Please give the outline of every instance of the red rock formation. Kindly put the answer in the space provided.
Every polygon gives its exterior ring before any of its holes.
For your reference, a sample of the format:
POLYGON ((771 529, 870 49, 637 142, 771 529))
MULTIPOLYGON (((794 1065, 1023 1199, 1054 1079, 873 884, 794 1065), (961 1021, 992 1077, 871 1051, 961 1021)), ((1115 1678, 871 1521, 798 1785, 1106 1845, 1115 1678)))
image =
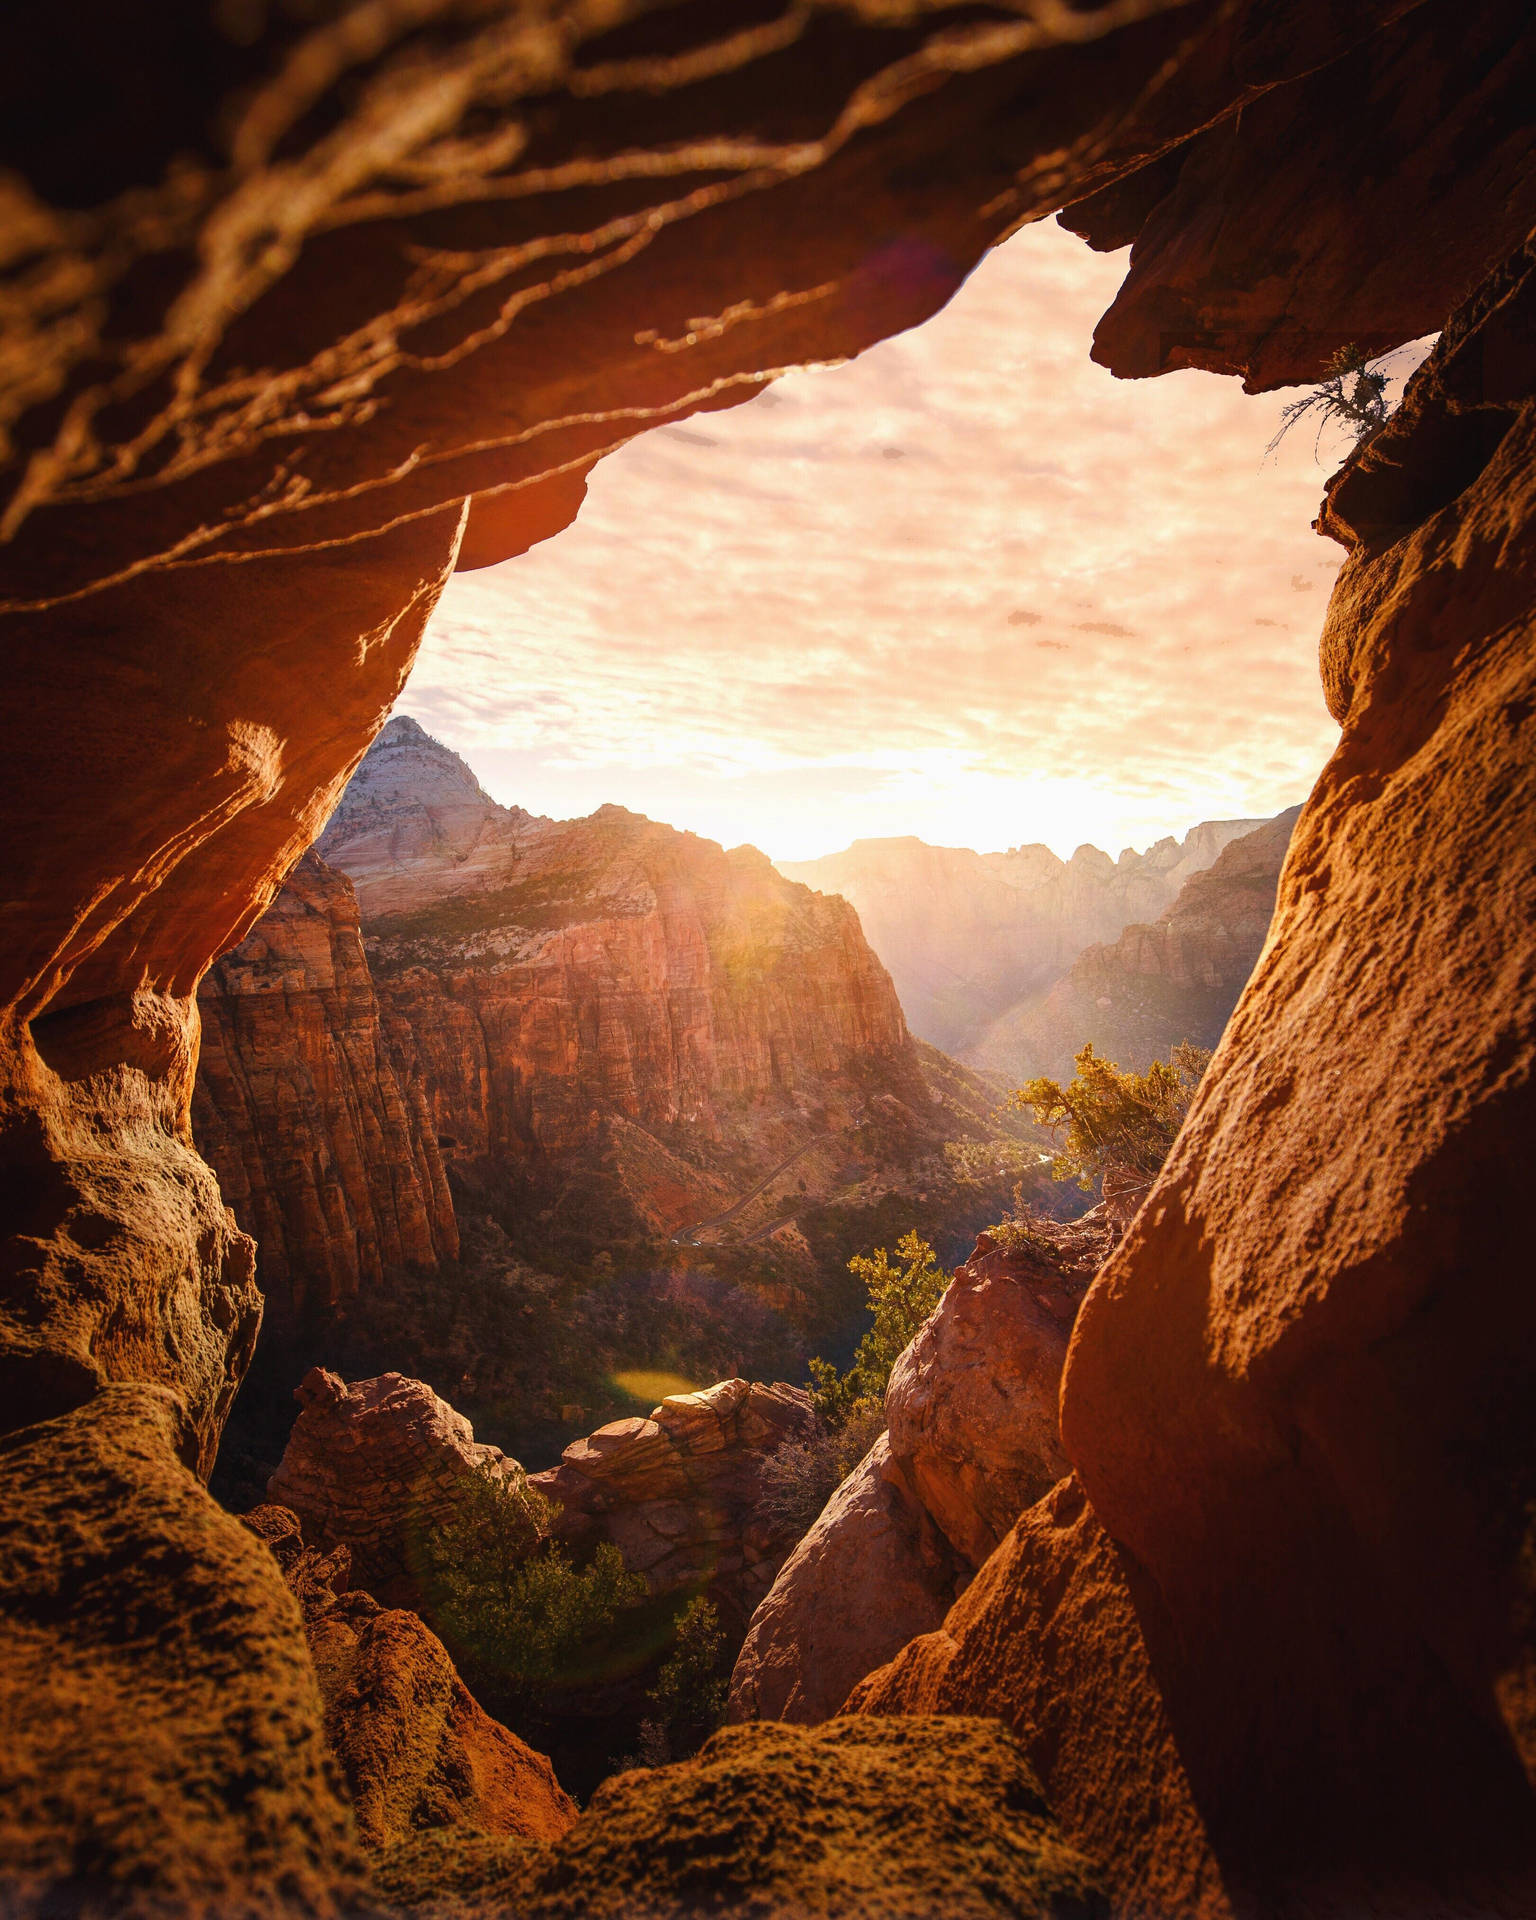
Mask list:
POLYGON ((361 1839, 371 1849, 386 1848, 423 1829, 468 1828, 477 1834, 514 1836, 533 1841, 554 1841, 575 1822, 576 1806, 561 1789, 549 1761, 484 1712, 462 1683, 446 1650, 416 1614, 382 1609, 368 1593, 347 1590, 351 1558, 345 1546, 324 1557, 305 1545, 296 1515, 268 1505, 245 1517, 245 1524, 270 1546, 301 1606, 324 1706, 325 1736, 346 1780, 361 1839))
POLYGON ((855 1685, 916 1636, 939 1626, 949 1606, 1026 1508, 1068 1470, 1057 1432, 1057 1394, 1073 1320, 1087 1287, 1118 1237, 1100 1209, 1071 1224, 1041 1221, 980 1239, 970 1260, 958 1269, 940 1304, 895 1364, 884 1401, 889 1429, 794 1550, 753 1619, 732 1673, 730 1717, 817 1721, 836 1713, 855 1685))
MULTIPOLYGON (((308 14, 114 10, 65 1, 7 16, 5 476, 1 804, 8 830, 0 998, 0 1138, 7 1203, 0 1365, 7 1428, 54 1420, 76 1442, 115 1381, 163 1385, 174 1418, 120 1458, 124 1516, 105 1613, 155 1548, 156 1487, 208 1522, 175 1459, 207 1468, 256 1331, 250 1250, 189 1143, 197 980, 269 903, 394 699, 468 517, 485 530, 476 554, 515 551, 570 511, 592 455, 658 419, 743 396, 769 368, 846 353, 929 314, 1000 233, 1114 182, 1418 10, 1398 0, 1115 6, 1029 18, 933 10, 615 8, 539 15, 455 4, 308 14)), ((1333 1736, 1348 1700, 1307 1657, 1289 1684, 1294 1621, 1325 1620, 1399 1705, 1411 1634, 1363 1635, 1375 1546, 1393 1594, 1416 1594, 1443 1675, 1487 1674, 1511 1557, 1467 1516, 1511 1514, 1510 1447, 1487 1434, 1493 1408, 1530 1406, 1521 1239, 1486 1207, 1523 1129, 1529 975, 1527 695, 1511 652, 1529 617, 1528 426, 1511 427, 1485 472, 1467 450, 1527 395, 1521 345, 1492 327, 1456 404, 1422 411, 1388 494, 1426 503, 1365 544, 1337 599, 1327 672, 1355 686, 1345 744, 1306 824, 1278 939, 1195 1130, 1201 1168, 1182 1160, 1110 1282, 1069 1408, 1110 1405, 1142 1311, 1169 1363, 1105 1422, 1087 1481, 1113 1511, 1139 1474, 1158 1490, 1138 1533, 1194 1646, 1212 1614, 1189 1590, 1209 1547, 1180 1538, 1166 1503, 1219 1479, 1243 1540, 1270 1523, 1266 1592, 1285 1631, 1212 1678, 1231 1724, 1190 1735, 1255 1819, 1311 1835, 1283 1739, 1278 1795, 1232 1728, 1255 1687, 1333 1736), (1283 1438, 1272 1488, 1304 1486, 1303 1510, 1237 1498, 1244 1475, 1210 1440, 1253 1430, 1214 1415, 1205 1388, 1247 1340, 1219 1390, 1263 1398, 1283 1438), (1299 1465, 1317 1429, 1331 1466, 1333 1537, 1299 1465), (1355 1424, 1356 1471, 1334 1457, 1342 1415, 1318 1410, 1325 1373, 1355 1424), (1468 1272, 1487 1284, 1475 1313, 1445 1305, 1468 1272)), ((225 1590, 271 1683, 240 1751, 200 1744, 181 1772, 198 1815, 224 1810, 192 1845, 133 1850, 168 1792, 123 1761, 224 1705, 228 1673, 191 1644, 171 1691, 152 1689, 37 1810, 28 1844, 57 1885, 88 1840, 100 1878, 167 1901, 189 1871, 230 1911, 238 1794, 255 1775, 311 1793, 306 1822, 275 1818, 260 1851, 264 1910, 302 1901, 340 1804, 302 1768, 317 1725, 294 1618, 254 1573, 255 1542, 225 1590)), ((1455 179, 1471 246, 1508 239, 1500 153, 1449 109, 1441 128, 1393 113, 1418 75, 1404 66, 1297 131, 1272 169, 1316 158, 1312 219, 1348 222, 1360 190, 1357 128, 1379 129, 1373 177, 1402 184, 1360 245, 1388 264, 1350 328, 1373 339, 1416 333, 1467 278, 1467 249, 1424 244, 1424 216, 1455 179)), ((1408 1856, 1492 1827, 1480 1858, 1524 1847, 1482 1682, 1446 1680, 1453 1700, 1310 1775, 1357 1836, 1408 1832, 1408 1856)), ((1287 276, 1216 345, 1240 363, 1290 308, 1287 276)), ((1481 123, 1524 121, 1529 88, 1512 61, 1489 66, 1481 123)), ((66 1667, 96 1643, 84 1614, 53 1611, 41 1643, 66 1667)), ((48 1708, 18 1716, 18 1759, 53 1764, 48 1708)), ((166 1588, 198 1586, 212 1551, 196 1541, 161 1565, 166 1588)), ((87 1555, 79 1534, 56 1529, 69 1592, 87 1555)), ((1327 338, 1333 289, 1316 281, 1309 331, 1327 338)), ((1247 1872, 1242 1808, 1223 1829, 1247 1872)), ((1481 11, 1525 26, 1523 0, 1481 11)))
POLYGON ((360 767, 321 842, 327 858, 353 875, 391 1044, 412 1085, 419 1085, 453 1163, 483 1179, 526 1160, 558 1161, 597 1141, 615 1118, 653 1133, 671 1156, 649 1207, 655 1225, 671 1229, 714 1212, 790 1151, 822 1132, 849 1132, 871 1094, 885 1090, 907 1103, 913 1127, 932 1125, 929 1098, 895 993, 847 904, 785 881, 754 848, 731 851, 610 805, 584 820, 552 823, 494 805, 457 757, 403 716, 392 720, 360 767))
POLYGON ((334 1374, 315 1367, 294 1394, 302 1409, 268 1490, 272 1500, 297 1515, 312 1543, 323 1548, 348 1547, 360 1582, 387 1600, 419 1600, 416 1554, 422 1532, 453 1509, 455 1490, 465 1476, 480 1472, 516 1484, 522 1469, 495 1447, 474 1441, 472 1425, 423 1383, 393 1373, 347 1386, 334 1374))
POLYGON ((203 1036, 192 1114, 193 1132, 239 1222, 258 1242, 258 1276, 269 1311, 287 1321, 346 1302, 379 1278, 385 1265, 429 1265, 458 1253, 457 1230, 439 1148, 418 1090, 403 1085, 387 1052, 350 884, 311 852, 302 859, 255 930, 211 970, 198 990, 203 1036))
POLYGON ((606 1540, 618 1546, 627 1568, 643 1577, 652 1595, 706 1588, 730 1628, 739 1633, 771 1585, 793 1543, 793 1531, 758 1514, 763 1462, 786 1441, 808 1438, 814 1423, 807 1393, 781 1383, 771 1387, 738 1379, 718 1383, 704 1391, 666 1397, 648 1418, 616 1421, 566 1448, 558 1467, 530 1477, 529 1484, 557 1502, 556 1536, 583 1550, 606 1540))
POLYGON ((1187 879, 1174 902, 1155 924, 1126 926, 1114 943, 1089 947, 1047 992, 1028 998, 996 1022, 966 1056, 974 1063, 1017 1082, 1038 1074, 1070 1078, 1075 1055, 1086 1042, 1123 1067, 1142 1070, 1183 1041, 1214 1048, 1261 953, 1271 925, 1280 873, 1299 810, 1294 808, 1228 845, 1210 867, 1187 879))

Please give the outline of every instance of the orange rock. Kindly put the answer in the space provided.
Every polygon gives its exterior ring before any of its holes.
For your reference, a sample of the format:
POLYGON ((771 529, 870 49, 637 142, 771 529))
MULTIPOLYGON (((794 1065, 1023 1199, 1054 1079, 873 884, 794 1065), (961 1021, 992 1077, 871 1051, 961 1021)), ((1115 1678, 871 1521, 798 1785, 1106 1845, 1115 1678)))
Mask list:
POLYGON ((193 1132, 239 1222, 258 1242, 258 1275, 269 1311, 284 1322, 331 1309, 365 1291, 389 1265, 431 1266, 458 1253, 457 1228, 440 1150, 418 1090, 402 1084, 387 1049, 350 883, 307 852, 251 935, 213 967, 198 990, 203 1034, 192 1114, 193 1132))

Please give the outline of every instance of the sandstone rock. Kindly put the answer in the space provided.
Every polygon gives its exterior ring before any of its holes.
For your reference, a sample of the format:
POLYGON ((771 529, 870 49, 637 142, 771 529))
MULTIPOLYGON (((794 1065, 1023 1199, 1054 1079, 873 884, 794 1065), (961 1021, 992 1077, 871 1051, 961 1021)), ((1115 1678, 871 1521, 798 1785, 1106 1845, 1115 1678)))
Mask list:
POLYGON ((705 1585, 727 1623, 740 1631, 770 1586, 793 1542, 793 1534, 757 1515, 763 1462, 786 1440, 806 1438, 815 1424, 808 1393, 781 1383, 770 1387, 737 1379, 718 1383, 705 1391, 667 1397, 647 1418, 616 1421, 566 1448, 559 1467, 530 1476, 530 1484, 558 1503, 556 1535, 582 1550, 607 1539, 618 1547, 629 1570, 641 1574, 654 1595, 705 1585))
POLYGON ((475 1442, 471 1424, 423 1383, 392 1373, 346 1386, 337 1375, 316 1367, 294 1393, 301 1409, 279 1467, 269 1483, 270 1498, 296 1514, 310 1540, 322 1548, 348 1547, 358 1583, 387 1600, 418 1597, 417 1552, 422 1532, 452 1509, 456 1487, 467 1474, 482 1473, 515 1484, 522 1475, 517 1463, 493 1446, 475 1442))
POLYGON ((680 1920, 703 1911, 786 1920, 814 1913, 846 1920, 980 1920, 983 1915, 1099 1920, 1107 1914, 1096 1867, 1064 1841, 1011 1735, 986 1720, 918 1719, 844 1720, 814 1730, 769 1723, 716 1733, 692 1763, 620 1774, 600 1787, 583 1819, 532 1876, 518 1911, 530 1920, 680 1920))
POLYGON ((212 968, 198 991, 203 1033, 192 1115, 194 1134, 237 1218, 258 1243, 258 1276, 269 1311, 283 1324, 324 1313, 366 1291, 388 1265, 430 1266, 459 1252, 457 1230, 440 1149, 418 1090, 401 1083, 387 1049, 349 882, 311 852, 305 855, 251 935, 212 968))
POLYGON ((1087 945, 1115 938, 1127 924, 1153 918, 1173 903, 1184 880, 1209 865, 1228 842, 1263 824, 1255 819, 1203 822, 1179 841, 1167 837, 1141 854, 1127 848, 1116 861, 1086 845, 1064 862, 1043 845, 1023 845, 1000 854, 936 847, 911 837, 857 841, 843 852, 810 861, 778 864, 785 876, 850 900, 874 951, 889 970, 914 1033, 942 1048, 959 1052, 1021 998, 1047 988, 1087 945))
POLYGON ((892 1464, 889 1436, 882 1435, 860 1466, 839 1487, 816 1522, 795 1547, 754 1614, 732 1672, 728 1718, 733 1722, 765 1719, 814 1724, 834 1716, 857 1682, 919 1635, 938 1627, 970 1572, 936 1531, 892 1464))
POLYGON ((1004 1237, 981 1236, 970 1259, 958 1268, 938 1308, 899 1358, 890 1377, 885 1403, 892 1457, 915 1498, 971 1572, 980 1566, 1024 1511, 1069 1470, 1058 1433, 1058 1391, 1074 1320, 1088 1286, 1119 1237, 1099 1208, 1083 1220, 1066 1224, 1042 1221, 1004 1237))
POLYGON ((367 1593, 346 1591, 352 1558, 344 1545, 325 1556, 304 1545, 298 1516, 278 1506, 264 1506, 243 1517, 245 1525, 269 1546, 300 1606, 324 1705, 325 1737, 346 1779, 362 1840, 373 1850, 385 1849, 422 1829, 467 1828, 475 1833, 547 1841, 565 1832, 577 1816, 574 1804, 559 1786, 549 1761, 484 1712, 465 1688, 444 1646, 415 1613, 383 1609, 367 1593))
POLYGON ((1047 992, 1026 999, 993 1024, 967 1054, 972 1063, 1017 1080, 1041 1074, 1070 1079, 1075 1055, 1086 1042, 1121 1066, 1141 1070, 1182 1041, 1214 1048, 1260 955, 1271 924, 1280 873, 1300 809, 1293 808, 1227 845, 1208 869, 1193 874, 1155 925, 1127 925, 1113 943, 1089 947, 1047 992))
POLYGON ((265 1549, 218 1507, 175 1456, 181 1412, 162 1388, 122 1385, 105 1388, 88 1406, 0 1440, 0 1719, 6 1730, 0 1765, 0 1905, 8 1914, 170 1914, 236 1920, 332 1914, 362 1886, 353 1822, 320 1731, 321 1707, 297 1607, 265 1549))
POLYGON ((1015 1732, 1053 1810, 1085 1851, 1104 1843, 1106 1871, 1117 1892, 1115 1913, 1137 1920, 1175 1914, 1197 1920, 1229 1920, 1232 1908, 1160 1695, 1157 1673, 1148 1651, 1128 1566, 1091 1511, 1078 1485, 1069 1478, 1021 1517, 938 1629, 913 1640, 892 1662, 855 1687, 844 1711, 851 1715, 974 1713, 999 1716, 1015 1732))
POLYGON ((732 1674, 730 1717, 818 1721, 836 1712, 856 1683, 895 1655, 907 1641, 938 1626, 947 1608, 1025 1509, 1068 1470, 1056 1426, 1059 1384, 1074 1318, 1086 1288, 1119 1235, 1100 1209, 1072 1224, 1042 1221, 999 1238, 983 1235, 933 1313, 893 1368, 886 1396, 888 1430, 789 1557, 753 1619, 732 1674))

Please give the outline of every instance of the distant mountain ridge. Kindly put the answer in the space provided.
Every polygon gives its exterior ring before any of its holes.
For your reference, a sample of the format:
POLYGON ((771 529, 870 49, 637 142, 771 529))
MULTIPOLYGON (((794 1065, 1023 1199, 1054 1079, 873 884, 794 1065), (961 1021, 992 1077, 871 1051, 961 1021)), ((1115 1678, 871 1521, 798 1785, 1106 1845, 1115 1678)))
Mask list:
POLYGON ((1094 846, 1081 845, 1067 862, 1038 842, 991 854, 930 845, 915 837, 864 840, 815 861, 778 863, 781 874, 824 892, 839 893, 853 905, 872 947, 890 972, 913 1033, 963 1058, 1011 1008, 1043 991, 1064 974, 1085 947, 1114 940, 1129 924, 1151 922, 1173 904, 1186 880, 1211 866, 1228 845, 1265 824, 1260 818, 1201 822, 1180 840, 1168 835, 1143 852, 1127 849, 1115 860, 1094 846))
POLYGON ((1226 845, 1210 866, 1189 876, 1171 906, 1153 923, 1131 923, 1113 942, 1088 946, 1054 984, 1012 1007, 966 1050, 966 1061, 1017 1082, 1039 1074, 1069 1078, 1075 1055, 1086 1042, 1121 1066, 1141 1070, 1181 1041, 1214 1048, 1262 951, 1274 909, 1279 877, 1300 807, 1295 806, 1226 845))

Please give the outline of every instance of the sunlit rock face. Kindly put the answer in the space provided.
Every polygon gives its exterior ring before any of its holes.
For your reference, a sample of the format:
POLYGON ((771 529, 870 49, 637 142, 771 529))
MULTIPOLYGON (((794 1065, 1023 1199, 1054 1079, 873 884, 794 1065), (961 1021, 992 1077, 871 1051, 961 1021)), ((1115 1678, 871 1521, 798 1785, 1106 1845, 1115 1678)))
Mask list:
POLYGON ((1020 999, 1052 985, 1086 946, 1115 938, 1128 924, 1154 918, 1174 902, 1185 879, 1209 866, 1226 844, 1263 823, 1255 820, 1201 822, 1179 842, 1169 836, 1141 854, 1128 848, 1115 860, 1087 845, 1065 862, 1044 845, 1023 845, 1000 854, 931 846, 913 837, 856 842, 843 852, 807 862, 779 863, 781 872, 819 890, 841 894, 853 904, 872 946, 890 971, 913 1031, 941 1048, 963 1054, 1020 999))
POLYGON ((325 1313, 366 1292, 388 1266, 429 1266, 458 1252, 457 1230, 440 1149, 420 1092, 399 1077, 386 1044, 350 884, 312 852, 306 854, 254 931, 209 971, 198 992, 203 1034, 192 1113, 193 1137, 218 1176, 223 1196, 258 1243, 258 1275, 267 1310, 281 1324, 325 1313))
POLYGON ((390 722, 354 777, 321 842, 327 858, 355 878, 371 965, 394 1053, 461 1175, 492 1184, 508 1167, 555 1162, 599 1141, 617 1120, 642 1131, 628 1138, 627 1181, 653 1225, 669 1231, 719 1211, 736 1192, 733 1178, 763 1172, 815 1133, 845 1136, 852 1150, 875 1095, 894 1099, 920 1129, 931 1106, 895 992, 847 904, 784 880, 754 848, 731 851, 612 805, 575 822, 543 821, 488 801, 460 759, 403 716, 390 722))
POLYGON ((991 1025, 967 1053, 967 1059, 1016 1081, 1039 1074, 1070 1078, 1075 1055, 1086 1042, 1122 1067, 1142 1070, 1183 1041, 1202 1048, 1215 1047, 1262 950, 1271 924, 1282 865, 1300 809, 1293 808, 1226 845, 1212 865, 1186 880, 1173 902, 1155 923, 1126 925, 1114 941, 1088 947, 1047 991, 1026 998, 991 1025))
POLYGON ((765 1463, 783 1444, 808 1440, 815 1427, 809 1396, 803 1389, 733 1379, 695 1393, 667 1396, 646 1418, 617 1421, 566 1448, 559 1466, 531 1477, 529 1483, 557 1503, 556 1535, 583 1553, 606 1540, 619 1548, 628 1569, 641 1575, 654 1596, 701 1589, 710 1595, 734 1641, 764 1596, 793 1544, 793 1530, 760 1511, 765 1463))
POLYGON ((1165 1171, 1081 1310, 1062 1389, 1062 1438, 1090 1507, 1070 1518, 1055 1497, 1029 1512, 937 1634, 916 1643, 858 1696, 866 1710, 1000 1710, 1031 1735, 1054 1806, 1084 1808, 1082 1833, 1138 1834, 1148 1886, 1182 1857, 1181 1897, 1194 1906, 1206 1872, 1188 1849, 1190 1795, 1231 1898, 1280 1913, 1345 1912, 1367 1887, 1376 1911, 1523 1913, 1536 1897, 1529 1502, 1536 1451, 1536 1318, 1516 1212, 1493 1198, 1518 1191, 1536 1118, 1535 802, 1532 607, 1536 600, 1536 254, 1525 247, 1452 318, 1393 422, 1331 482, 1321 525, 1350 548, 1323 635, 1324 672, 1343 736, 1294 832, 1271 937, 1165 1171), (1140 1729, 1119 1744, 1156 1758, 1117 1778, 1107 1750, 1072 1733, 1092 1702, 1102 1722, 1140 1729), (1058 1657, 1077 1662, 1077 1685, 1052 1706, 1031 1677, 1058 1657), (1069 1525, 1082 1531, 1085 1557, 1066 1585, 1047 1571, 1069 1525))
MULTIPOLYGON (((1485 44, 1473 108, 1446 34, 1472 31, 1449 1, 1107 7, 1045 23, 972 11, 630 7, 536 15, 464 5, 310 14, 88 9, 68 1, 8 14, 3 566, 5 922, 0 954, 0 1141, 8 1200, 0 1354, 6 1426, 59 1420, 79 1435, 117 1382, 163 1390, 168 1419, 115 1446, 117 1535, 100 1610, 49 1612, 27 1668, 46 1725, 46 1674, 78 1655, 151 1558, 159 1487, 211 1524, 189 1472, 207 1469, 257 1327, 252 1255, 188 1136, 199 977, 264 911, 396 699, 438 590, 454 563, 515 553, 570 519, 590 459, 645 425, 747 394, 772 367, 837 356, 924 319, 1017 223, 1115 187, 1126 241, 1168 192, 1178 144, 1291 96, 1290 138, 1254 137, 1266 180, 1305 169, 1308 230, 1337 225, 1370 275, 1294 274, 1282 222, 1235 204, 1234 232, 1281 236, 1237 314, 1214 283, 1174 302, 1233 366, 1304 320, 1288 376, 1316 374, 1339 337, 1413 338, 1526 229, 1504 155, 1529 116, 1524 0, 1477 10, 1513 36, 1485 44), (1310 80, 1397 21, 1413 56, 1325 101, 1310 80), (1454 187, 1454 235, 1429 234, 1454 187), (1365 181, 1381 217, 1356 220, 1365 181)), ((1513 1554, 1476 1514, 1511 1519, 1510 1441, 1479 1452, 1528 1351, 1519 1246, 1488 1203, 1524 1130, 1529 991, 1527 700, 1509 651, 1529 620, 1528 431, 1518 420, 1484 470, 1478 435, 1526 404, 1525 348, 1493 331, 1486 359, 1375 486, 1377 515, 1337 599, 1326 672, 1350 698, 1345 744, 1302 827, 1276 939, 1181 1158, 1084 1321, 1067 1381, 1067 1444, 1109 1526, 1153 1572, 1187 1646, 1219 1650, 1185 1746, 1234 1874, 1262 1880, 1267 1848, 1375 1869, 1399 1832, 1412 1859, 1476 1832, 1481 1861, 1518 1856, 1529 1787, 1515 1781, 1490 1700, 1513 1554), (1432 1712, 1379 1717, 1377 1746, 1352 1740, 1353 1670, 1328 1681, 1297 1623, 1320 1621, 1399 1705, 1415 1644, 1432 1712), (1267 1599, 1222 1640, 1208 1542, 1188 1514, 1229 1513, 1267 1599), (1279 1434, 1258 1500, 1235 1456, 1279 1434), (1305 1779, 1283 1733, 1310 1715, 1305 1779)), ((99 1880, 187 1906, 180 1845, 140 1847, 135 1809, 212 1808, 204 1904, 231 1913, 251 1878, 235 1787, 273 1781, 256 1905, 318 1910, 343 1803, 303 1759, 320 1724, 296 1615, 259 1575, 257 1543, 231 1545, 225 1614, 281 1713, 152 1780, 122 1760, 227 1699, 229 1663, 187 1642, 173 1691, 140 1692, 30 1822, 39 1900, 67 1882, 87 1841, 99 1880)), ((217 1555, 194 1526, 186 1551, 152 1558, 172 1595, 197 1589, 217 1555)), ((1188 184, 1193 229, 1240 169, 1188 184)), ((48 1531, 74 1580, 87 1548, 64 1523, 48 1531)), ((1150 261, 1139 306, 1160 339, 1150 261)), ((28 1524, 52 1510, 29 1480, 28 1524)))
POLYGON ((1119 1236, 1101 1207, 1072 1223, 1036 1221, 1027 1233, 984 1235, 892 1372, 884 1401, 888 1429, 797 1546, 754 1616, 731 1678, 730 1718, 820 1721, 838 1711, 856 1684, 916 1636, 934 1629, 1018 1516, 1068 1470, 1058 1433, 1057 1400, 1071 1329, 1085 1290, 1119 1236))

